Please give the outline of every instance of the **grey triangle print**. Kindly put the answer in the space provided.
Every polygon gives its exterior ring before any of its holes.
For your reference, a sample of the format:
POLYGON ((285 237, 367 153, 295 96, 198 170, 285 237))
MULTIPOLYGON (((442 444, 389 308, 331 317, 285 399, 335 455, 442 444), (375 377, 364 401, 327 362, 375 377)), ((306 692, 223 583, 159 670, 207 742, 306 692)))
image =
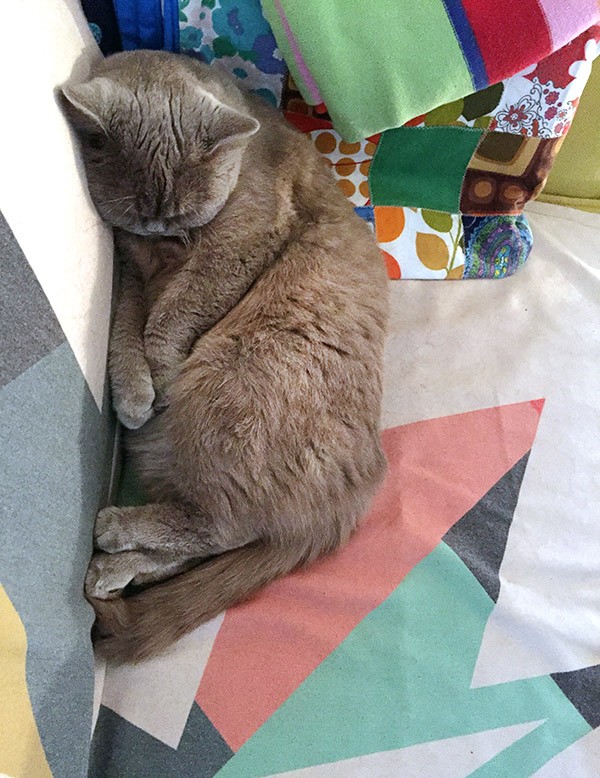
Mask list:
POLYGON ((233 756, 233 752, 197 704, 193 703, 178 749, 173 749, 124 719, 116 713, 105 707, 101 707, 94 735, 88 778, 146 778, 151 775, 163 778, 213 778, 228 760, 233 756))
POLYGON ((453 549, 477 579, 493 601, 497 601, 500 588, 499 571, 506 547, 508 535, 517 503, 529 455, 529 451, 455 524, 451 527, 443 538, 444 542, 453 549))
POLYGON ((556 673, 550 675, 565 695, 588 723, 594 729, 600 726, 600 664, 568 672, 556 673))
POLYGON ((0 387, 4 386, 65 341, 65 337, 50 304, 26 258, 3 215, 0 212, 0 334, 0 387))

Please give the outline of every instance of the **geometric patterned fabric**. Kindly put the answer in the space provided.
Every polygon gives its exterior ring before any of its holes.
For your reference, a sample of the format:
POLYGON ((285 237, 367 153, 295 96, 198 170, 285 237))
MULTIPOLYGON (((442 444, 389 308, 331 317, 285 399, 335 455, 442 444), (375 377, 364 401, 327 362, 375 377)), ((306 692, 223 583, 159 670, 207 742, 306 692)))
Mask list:
MULTIPOLYGON (((91 776, 284 776, 310 778, 375 775, 522 776, 594 776, 595 733, 600 723, 600 653, 590 627, 600 612, 595 586, 586 593, 584 579, 598 580, 598 541, 587 521, 589 505, 599 498, 594 477, 597 445, 584 452, 578 445, 594 411, 587 407, 598 344, 589 340, 589 317, 597 316, 594 292, 556 304, 557 276, 579 288, 571 238, 578 230, 579 261, 592 270, 600 224, 561 220, 543 210, 535 219, 543 252, 514 282, 511 296, 465 285, 452 302, 438 285, 413 286, 411 300, 394 304, 402 289, 393 286, 391 331, 386 358, 383 441, 389 465, 388 476, 368 515, 349 544, 338 553, 270 585, 251 601, 231 610, 148 667, 98 669, 102 698, 93 742, 91 776), (586 499, 573 501, 573 478, 564 478, 564 459, 577 464, 577 481, 586 499), (525 330, 515 312, 526 309, 539 324, 525 330), (500 333, 484 322, 487 309, 506 323, 500 333), (587 354, 569 353, 563 343, 576 343, 581 333, 587 354), (551 325, 558 341, 550 345, 544 333, 551 325), (417 365, 402 354, 417 353, 423 354, 417 365), (533 582, 511 587, 531 571, 533 582), (425 342, 439 343, 428 356, 425 342), (570 551, 560 534, 567 528, 570 551), (513 353, 527 354, 521 363, 513 353)), ((139 496, 132 481, 122 493, 126 501, 139 496)))
MULTIPOLYGON (((19 72, 18 80, 4 79, 4 97, 12 109, 3 116, 0 150, 0 264, 1 268, 0 301, 0 614, 0 774, 16 778, 84 778, 88 769, 94 693, 93 660, 90 632, 94 613, 83 597, 83 580, 92 549, 92 527, 98 508, 106 500, 111 468, 113 422, 105 382, 105 363, 112 274, 112 240, 90 203, 73 139, 55 100, 56 87, 72 77, 83 78, 91 60, 101 56, 87 27, 78 0, 31 0, 27 48, 13 35, 5 36, 0 53, 0 64, 4 73, 19 72)), ((20 29, 21 8, 5 4, 1 20, 6 31, 20 29)))
POLYGON ((82 597, 82 583, 91 550, 91 529, 98 506, 105 500, 110 468, 110 418, 107 392, 104 411, 100 412, 46 296, 4 218, 0 214, 0 254, 3 284, 0 293, 0 366, 0 412, 3 422, 0 434, 0 450, 4 453, 0 477, 2 516, 0 530, 0 772, 16 778, 35 776, 84 776, 87 769, 91 721, 92 655, 89 635, 94 613, 82 597))

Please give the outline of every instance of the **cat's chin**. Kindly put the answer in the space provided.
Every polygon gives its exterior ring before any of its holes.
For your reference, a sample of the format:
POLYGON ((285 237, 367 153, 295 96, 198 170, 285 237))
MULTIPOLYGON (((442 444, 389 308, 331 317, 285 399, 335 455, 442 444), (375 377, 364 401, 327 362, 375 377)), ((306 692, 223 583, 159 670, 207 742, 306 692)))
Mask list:
POLYGON ((183 237, 184 233, 180 231, 164 230, 160 230, 149 231, 142 228, 137 229, 135 228, 129 228, 128 231, 139 236, 146 237, 154 238, 175 237, 183 237))
POLYGON ((187 239, 193 231, 204 226, 213 220, 216 215, 220 212, 222 205, 220 204, 216 207, 206 210, 203 219, 199 219, 193 223, 189 223, 184 226, 171 226, 154 224, 150 229, 140 224, 125 224, 119 223, 114 220, 108 221, 111 225, 123 231, 143 237, 152 238, 177 238, 183 240, 187 239))
POLYGON ((189 229, 177 229, 179 230, 165 228, 160 230, 149 230, 137 225, 129 225, 125 226, 117 225, 113 225, 118 227, 120 230, 143 237, 152 238, 174 238, 183 240, 189 236, 189 229))

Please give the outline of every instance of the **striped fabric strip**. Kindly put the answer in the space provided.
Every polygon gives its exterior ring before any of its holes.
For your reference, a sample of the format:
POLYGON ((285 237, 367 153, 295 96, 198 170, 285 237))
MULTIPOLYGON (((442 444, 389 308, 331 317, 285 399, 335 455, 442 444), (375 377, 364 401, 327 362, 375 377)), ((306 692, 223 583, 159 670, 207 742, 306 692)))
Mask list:
POLYGON ((553 43, 546 15, 542 9, 538 0, 519 0, 519 2, 501 2, 497 0, 461 0, 464 10, 479 44, 487 72, 489 83, 493 84, 505 79, 549 55, 553 49, 553 43))
POLYGON ((274 4, 281 23, 281 25, 298 72, 301 77, 301 82, 305 87, 311 97, 310 104, 314 105, 318 105, 323 102, 317 85, 312 76, 308 67, 305 62, 295 37, 292 31, 281 2, 281 0, 274 0, 274 4))
POLYGON ((397 0, 353 0, 305 0, 301 3, 290 0, 262 0, 263 10, 293 75, 307 102, 315 103, 316 96, 305 80, 313 80, 337 129, 346 140, 358 140, 390 127, 396 127, 436 106, 474 91, 473 79, 442 0, 421 0, 417 3, 397 0), (301 54, 301 60, 295 59, 295 45, 301 54), (294 36, 292 42, 286 25, 294 36))
POLYGON ((582 32, 600 21, 600 4, 595 0, 539 0, 540 5, 546 16, 551 35, 554 50, 564 46, 582 32))
POLYGON ((470 23, 465 13, 462 0, 442 0, 453 26, 462 51, 472 76, 475 91, 482 89, 490 84, 480 48, 470 23))
POLYGON ((178 0, 163 0, 163 48, 168 51, 179 52, 179 5, 178 0))

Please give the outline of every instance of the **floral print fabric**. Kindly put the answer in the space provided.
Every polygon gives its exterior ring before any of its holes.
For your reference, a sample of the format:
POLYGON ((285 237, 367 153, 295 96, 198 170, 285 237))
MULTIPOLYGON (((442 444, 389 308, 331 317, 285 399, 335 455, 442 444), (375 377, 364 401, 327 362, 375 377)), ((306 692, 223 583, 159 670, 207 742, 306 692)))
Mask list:
POLYGON ((243 81, 246 87, 274 105, 278 105, 281 99, 282 83, 286 68, 279 52, 272 32, 262 13, 260 0, 179 0, 180 48, 182 52, 198 56, 207 62, 217 64, 235 77, 243 81))

